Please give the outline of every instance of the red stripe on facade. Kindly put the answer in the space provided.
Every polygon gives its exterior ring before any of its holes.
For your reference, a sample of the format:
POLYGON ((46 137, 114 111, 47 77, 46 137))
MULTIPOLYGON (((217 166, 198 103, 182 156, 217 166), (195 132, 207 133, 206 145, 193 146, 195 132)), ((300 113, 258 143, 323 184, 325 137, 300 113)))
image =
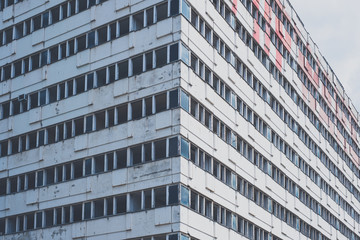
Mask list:
POLYGON ((254 20, 253 38, 257 41, 255 42, 260 43, 260 28, 258 24, 254 18, 253 22, 254 20))
POLYGON ((281 72, 282 66, 283 56, 281 54, 277 49, 276 52, 276 66, 281 72))
POLYGON ((232 9, 233 13, 236 15, 237 11, 237 0, 233 0, 232 9))

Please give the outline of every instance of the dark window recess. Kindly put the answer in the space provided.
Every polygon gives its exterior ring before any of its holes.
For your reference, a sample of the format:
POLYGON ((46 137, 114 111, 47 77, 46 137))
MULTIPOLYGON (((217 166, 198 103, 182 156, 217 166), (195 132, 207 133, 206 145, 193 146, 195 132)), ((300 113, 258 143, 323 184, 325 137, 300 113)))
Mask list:
POLYGON ((2 118, 4 119, 9 117, 10 113, 10 102, 5 102, 7 103, 3 103, 2 106, 2 114, 3 114, 2 118))
POLYGON ((72 206, 73 212, 73 222, 77 222, 82 220, 82 204, 77 204, 72 206))
POLYGON ((55 171, 56 170, 52 167, 53 168, 49 168, 45 170, 46 174, 46 183, 47 185, 50 184, 54 183, 55 171))
POLYGON ((134 212, 137 211, 141 210, 141 192, 134 192, 136 193, 131 193, 130 196, 130 211, 134 212))
POLYGON ((162 159, 166 157, 166 139, 162 140, 161 140, 154 142, 155 154, 155 160, 157 160, 162 159))
POLYGON ((86 202, 88 203, 84 203, 84 219, 90 219, 91 217, 91 202, 86 202))
POLYGON ((133 165, 140 164, 141 162, 142 150, 142 146, 140 145, 138 146, 137 146, 130 148, 130 161, 131 165, 133 165))
POLYGON ((24 31, 24 35, 29 35, 30 34, 31 26, 31 20, 28 20, 24 22, 25 26, 23 27, 25 27, 24 31))
POLYGON ((40 90, 40 106, 47 104, 46 103, 46 90, 42 90, 41 92, 40 90))
POLYGON ((45 130, 42 130, 38 132, 38 146, 42 146, 44 145, 45 135, 45 130))
POLYGON ((60 207, 61 208, 57 208, 55 209, 56 215, 56 225, 58 225, 62 223, 62 208, 60 207))
POLYGON ((75 14, 76 6, 76 0, 71 0, 69 3, 70 11, 68 12, 70 12, 69 16, 71 16, 75 14))
POLYGON ((79 118, 79 119, 74 120, 75 126, 75 136, 76 136, 80 135, 84 133, 84 120, 83 118, 79 118))
POLYGON ((35 16, 33 19, 33 31, 35 31, 41 28, 41 15, 37 15, 39 16, 35 16))
POLYGON ((87 115, 86 120, 85 132, 91 132, 93 129, 93 116, 91 115, 92 116, 88 116, 87 115))
POLYGON ((169 96, 169 106, 170 110, 172 108, 174 108, 178 106, 178 90, 172 90, 174 91, 170 91, 169 96))
POLYGON ((23 60, 24 62, 24 73, 27 73, 29 70, 29 58, 27 58, 23 60))
POLYGON ((64 19, 68 17, 67 11, 67 7, 68 3, 64 3, 66 4, 61 5, 62 11, 62 18, 64 19))
POLYGON ((124 123, 127 122, 128 116, 128 104, 123 104, 125 105, 120 105, 122 106, 117 107, 118 119, 118 124, 124 123))
POLYGON ((144 161, 147 162, 151 161, 152 159, 152 143, 147 143, 145 144, 144 145, 144 161))
POLYGON ((106 199, 106 215, 113 215, 113 198, 111 197, 107 198, 106 199))
POLYGON ((96 124, 96 130, 101 130, 105 128, 105 111, 103 111, 95 114, 96 124))
POLYGON ((127 202, 126 199, 126 195, 122 196, 120 196, 116 197, 116 213, 125 213, 126 211, 127 202))
POLYGON ((83 161, 81 160, 77 160, 79 161, 75 161, 73 164, 73 169, 74 179, 75 179, 79 178, 83 176, 82 171, 83 173, 83 161))
POLYGON ((146 66, 145 64, 146 71, 152 69, 153 67, 153 52, 150 52, 145 54, 145 58, 146 66))
POLYGON ((179 191, 178 189, 178 185, 172 185, 174 186, 169 186, 169 191, 168 189, 169 197, 168 202, 169 206, 171 204, 176 204, 180 201, 177 200, 179 199, 178 195, 179 191))
POLYGON ((34 70, 39 68, 39 54, 34 54, 36 55, 31 56, 31 69, 34 70))
POLYGON ((88 8, 89 6, 89 8, 95 5, 96 5, 96 0, 89 0, 88 8))
POLYGON ((28 214, 26 216, 26 228, 27 230, 34 229, 34 214, 32 213, 28 214))
POLYGON ((179 56, 178 49, 178 45, 177 43, 170 46, 170 62, 172 62, 178 60, 178 54, 179 56))
POLYGON ((107 170, 109 171, 114 169, 114 154, 112 153, 108 153, 110 154, 106 154, 107 160, 107 170))
POLYGON ((97 79, 97 87, 100 87, 105 85, 106 83, 106 68, 96 71, 97 79))
POLYGON ((141 12, 133 15, 133 30, 135 31, 143 28, 144 26, 144 13, 142 10, 141 12))
POLYGON ((57 86, 52 86, 54 87, 50 87, 48 90, 49 96, 49 103, 53 103, 53 102, 57 101, 57 86))
POLYGON ((95 173, 105 172, 103 171, 105 170, 104 167, 105 160, 104 159, 104 155, 100 155, 95 157, 94 156, 95 168, 95 173))
POLYGON ((19 175, 19 191, 21 191, 25 190, 25 175, 21 175, 20 177, 19 175))
POLYGON ((75 79, 76 87, 76 94, 79 94, 84 92, 85 90, 85 76, 80 76, 82 77, 79 77, 75 79))
POLYGON ((110 127, 114 126, 114 109, 109 109, 107 113, 108 113, 108 127, 110 127))
POLYGON ((17 178, 16 176, 14 177, 10 177, 9 181, 10 185, 10 192, 9 192, 10 194, 18 192, 17 191, 17 178))
POLYGON ((59 45, 60 49, 60 55, 61 53, 60 59, 66 58, 67 54, 66 56, 66 43, 63 43, 59 45))
POLYGON ((149 26, 153 24, 154 22, 154 17, 153 19, 154 12, 153 8, 149 8, 151 9, 147 9, 146 12, 146 25, 149 26))
POLYGON ((155 97, 155 101, 156 113, 158 113, 166 110, 167 100, 167 94, 165 93, 161 94, 160 94, 156 96, 155 97))
POLYGON ((35 172, 31 172, 33 173, 30 173, 27 175, 28 179, 28 189, 34 189, 35 187, 35 172))
POLYGON ((58 182, 62 182, 63 180, 63 166, 58 166, 57 168, 56 166, 57 174, 57 180, 58 182))
POLYGON ((37 212, 36 215, 36 228, 42 228, 42 212, 37 212))
POLYGON ((62 124, 60 125, 58 125, 58 137, 57 141, 61 141, 64 140, 64 125, 62 124))
POLYGON ((87 90, 93 89, 94 85, 94 73, 91 73, 87 75, 87 90))
POLYGON ((88 33, 88 41, 87 48, 91 48, 95 46, 95 31, 91 31, 93 32, 88 33))
POLYGON ((145 99, 145 116, 153 115, 152 114, 152 97, 149 97, 145 99))
POLYGON ((50 10, 52 18, 52 24, 53 24, 59 21, 59 15, 60 17, 59 10, 60 12, 60 7, 57 7, 55 8, 51 10, 50 10))
POLYGON ((175 15, 179 13, 179 0, 171 0, 170 3, 170 14, 171 16, 175 15))
POLYGON ((45 12, 44 14, 43 12, 42 19, 42 27, 47 27, 49 24, 49 12, 45 12))
POLYGON ((8 141, 3 141, 2 143, 1 141, 0 156, 0 157, 7 156, 8 152, 8 141))
POLYGON ((13 109, 12 115, 16 115, 20 113, 20 106, 21 102, 17 99, 16 99, 12 101, 13 109))
POLYGON ((4 77, 3 75, 3 80, 6 80, 11 78, 11 65, 8 65, 4 67, 3 69, 3 73, 4 77))
POLYGON ((142 116, 142 100, 137 100, 139 101, 136 101, 132 103, 131 104, 132 120, 140 119, 142 116))
POLYGON ((4 235, 5 233, 5 219, 0 219, 0 235, 4 235))
POLYGON ((81 12, 87 9, 87 0, 78 0, 78 11, 81 12))
POLYGON ((143 69, 143 57, 142 55, 137 57, 136 57, 132 59, 132 65, 133 75, 136 75, 142 73, 143 69))
POLYGON ((129 17, 126 18, 119 21, 120 31, 120 37, 124 35, 129 33, 129 17))
POLYGON ((70 221, 70 206, 66 206, 65 208, 64 206, 64 210, 63 214, 64 214, 63 218, 64 224, 69 223, 70 221))
POLYGON ((44 185, 44 176, 43 171, 39 171, 38 173, 37 171, 37 182, 36 186, 39 187, 44 185))
POLYGON ((178 154, 178 138, 176 137, 169 139, 169 157, 177 156, 178 154))
POLYGON ((65 123, 66 139, 71 138, 73 136, 72 127, 72 121, 69 121, 65 123))
POLYGON ((125 61, 118 64, 119 77, 117 78, 120 79, 127 78, 128 76, 128 61, 125 61))
POLYGON ((58 46, 57 46, 50 48, 50 62, 52 63, 57 61, 59 56, 58 55, 58 46))
POLYGON ((59 100, 61 100, 65 98, 65 83, 61 83, 59 86, 59 100))
MULTIPOLYGON (((16 136, 16 138, 14 138, 10 140, 11 142, 11 153, 14 154, 19 152, 19 140, 16 136)), ((1 189, 1 184, 0 187, 1 189)), ((1 192, 0 194, 1 196, 1 192)))
POLYGON ((104 201, 105 200, 102 199, 94 201, 94 215, 95 217, 99 217, 104 216, 104 201))
POLYGON ((166 187, 162 187, 160 188, 154 189, 154 193, 155 197, 154 200, 155 204, 155 208, 165 206, 166 204, 166 187))
POLYGON ((118 169, 125 168, 127 165, 127 150, 125 149, 117 151, 116 152, 117 163, 117 167, 118 169))
POLYGON ((105 43, 107 40, 107 26, 103 27, 98 30, 98 43, 99 45, 105 43))
POLYGON ((85 176, 92 174, 92 159, 90 158, 91 159, 86 159, 85 162, 85 176))
POLYGON ((164 65, 166 65, 167 61, 167 47, 166 47, 159 49, 155 51, 156 61, 156 67, 160 67, 164 65))
POLYGON ((112 23, 111 25, 110 23, 110 40, 112 40, 116 38, 116 32, 117 26, 116 28, 116 23, 112 23))
POLYGON ((54 213, 53 209, 49 209, 51 210, 46 210, 45 213, 45 227, 53 226, 53 223, 54 213))
POLYGON ((24 27, 23 28, 24 24, 22 23, 18 24, 15 26, 15 39, 19 39, 19 38, 23 37, 23 33, 24 27))
POLYGON ((150 209, 152 206, 152 194, 151 192, 153 191, 149 190, 145 190, 144 193, 144 205, 145 209, 150 209))
POLYGON ((115 65, 113 65, 108 68, 109 78, 109 83, 111 83, 115 81, 115 65))
POLYGON ((86 35, 82 35, 84 36, 79 37, 75 40, 77 40, 77 52, 80 52, 86 49, 86 35))
POLYGON ((13 38, 13 29, 12 27, 8 29, 7 29, 3 32, 5 32, 5 44, 7 44, 11 42, 13 38))
POLYGON ((74 55, 75 51, 74 42, 75 40, 74 39, 69 41, 68 42, 68 56, 70 56, 74 55))
POLYGON ((55 126, 47 128, 47 136, 48 144, 50 144, 55 143, 56 131, 56 127, 55 126))
POLYGON ((73 96, 73 80, 69 80, 68 82, 67 80, 67 97, 69 97, 73 96))
POLYGON ((156 6, 156 9, 157 21, 159 21, 163 20, 167 18, 167 2, 156 6))
POLYGON ((37 133, 35 132, 28 134, 29 148, 30 149, 34 149, 36 146, 36 137, 37 133))

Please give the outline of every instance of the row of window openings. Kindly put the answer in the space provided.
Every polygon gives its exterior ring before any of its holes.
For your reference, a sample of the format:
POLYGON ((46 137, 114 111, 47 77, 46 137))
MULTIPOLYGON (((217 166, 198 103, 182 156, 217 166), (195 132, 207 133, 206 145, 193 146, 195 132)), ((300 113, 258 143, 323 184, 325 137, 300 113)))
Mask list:
POLYGON ((144 117, 170 109, 174 108, 178 106, 178 89, 174 90, 134 101, 134 102, 124 104, 99 112, 74 119, 40 130, 12 138, 9 142, 5 141, 1 142, 0 153, 1 157, 36 148, 43 145, 50 144, 97 130, 101 130, 116 125, 124 123, 131 120, 137 120, 144 117))
MULTIPOLYGON (((284 148, 280 148, 280 139, 259 117, 255 116, 253 121, 260 121, 257 123, 253 123, 252 116, 252 112, 249 108, 247 118, 256 128, 262 134, 280 150, 285 154, 287 158, 303 171, 307 176, 325 192, 352 217, 358 222, 359 220, 359 215, 350 204, 349 204, 331 187, 301 158, 286 144, 283 143, 284 148)), ((208 128, 229 144, 241 151, 242 144, 238 144, 242 141, 231 129, 227 127, 211 113, 195 100, 191 97, 190 104, 190 110, 188 104, 182 104, 182 107, 208 128)), ((249 151, 247 158, 252 160, 252 151, 249 151)), ((247 105, 242 105, 245 110, 247 105)), ((185 101, 181 100, 181 102, 186 102, 189 100, 185 101)), ((282 185, 285 185, 282 180, 282 185)), ((241 113, 246 119, 246 114, 245 116, 241 113)), ((271 176, 271 170, 269 174, 271 176)))
POLYGON ((193 237, 190 237, 187 235, 180 233, 172 233, 170 234, 163 234, 154 236, 150 236, 139 238, 140 237, 136 238, 128 239, 126 240, 199 240, 193 237))
MULTIPOLYGON (((144 10, 142 12, 120 19, 120 20, 94 30, 86 34, 67 41, 31 56, 17 61, 15 63, 6 65, 0 68, 0 74, 1 82, 39 68, 45 65, 50 64, 62 59, 73 55, 79 52, 96 46, 106 42, 125 35, 130 32, 130 24, 132 27, 131 31, 139 30, 138 28, 140 27, 138 17, 144 15, 144 10)), ((158 13, 156 21, 160 21, 168 17, 167 10, 168 6, 167 3, 163 3, 148 9, 145 12, 154 11, 153 9, 158 9, 158 11, 165 11, 165 13, 158 13)), ((177 14, 175 10, 171 15, 177 14)), ((171 0, 171 2, 175 2, 179 0, 171 0)))
POLYGON ((76 179, 87 176, 124 168, 153 161, 161 160, 165 158, 178 156, 179 142, 178 136, 170 138, 162 139, 137 145, 92 157, 87 157, 86 159, 76 160, 68 163, 21 175, 0 179, 0 195, 10 194, 53 184, 76 179))
MULTIPOLYGON (((259 50, 259 46, 253 42, 249 34, 245 34, 244 28, 237 22, 236 27, 237 31, 241 37, 241 38, 246 44, 252 48, 255 54, 266 67, 269 61, 266 57, 266 55, 263 51, 259 50)), ((221 55, 229 62, 233 59, 231 55, 231 51, 225 46, 225 54, 224 51, 224 43, 220 40, 219 44, 219 38, 215 35, 213 35, 213 44, 218 50, 221 55)), ((281 43, 281 47, 278 47, 278 45, 275 45, 283 55, 285 55, 286 59, 291 67, 297 72, 297 68, 295 67, 293 58, 290 55, 287 50, 283 48, 281 43), (283 53, 285 50, 286 54, 283 53)), ((297 96, 293 96, 294 89, 291 86, 291 94, 287 91, 288 94, 293 98, 296 103, 297 101, 297 96)), ((205 33, 205 37, 211 44, 211 32, 210 28, 206 37, 205 33)), ((279 42, 279 39, 275 40, 275 35, 272 31, 271 38, 274 44, 279 42)), ((324 102, 318 93, 316 94, 312 94, 318 96, 317 100, 320 102, 324 102)), ((329 113, 328 108, 321 104, 322 107, 325 112, 329 113)), ((319 130, 318 124, 319 120, 312 122, 316 127, 319 130)), ((349 143, 356 149, 357 149, 357 145, 349 143)), ((197 19, 197 15, 198 14, 194 13, 195 19, 197 19)), ((275 65, 271 67, 275 70, 275 65)), ((274 78, 279 79, 275 76, 274 74, 274 78)), ((285 79, 286 83, 289 83, 286 81, 285 79)))
MULTIPOLYGON (((284 209, 282 206, 272 207, 279 203, 274 202, 271 198, 241 177, 203 151, 190 142, 190 160, 203 169, 211 174, 218 179, 234 189, 236 189, 243 195, 255 202, 255 203, 271 213, 276 214, 275 211, 280 207, 284 209)), ((323 217, 323 219, 339 230, 339 220, 325 208, 322 206, 305 191, 294 182, 286 176, 283 172, 273 165, 265 158, 258 153, 249 145, 244 141, 238 137, 238 141, 236 141, 241 143, 237 146, 237 149, 242 155, 266 174, 268 174, 276 182, 290 193, 297 198, 315 213, 323 217)), ((182 143, 181 147, 189 148, 188 143, 182 143)), ((185 153, 189 150, 181 150, 184 157, 188 157, 185 153)), ((276 215, 281 219, 287 221, 283 215, 276 215)), ((345 226, 341 222, 341 226, 345 226)))
POLYGON ((6 7, 11 6, 15 4, 24 1, 22 0, 0 0, 0 11, 1 11, 6 7))
POLYGON ((76 95, 90 90, 94 88, 103 86, 124 78, 163 66, 170 62, 177 61, 179 53, 178 43, 163 47, 150 51, 138 56, 134 57, 130 61, 126 60, 108 67, 85 74, 39 91, 34 93, 20 95, 17 99, 1 104, 0 113, 0 119, 8 118, 9 116, 16 115, 31 109, 48 104, 76 95))
POLYGON ((24 215, 9 217, 5 219, 0 219, 0 234, 12 234, 18 232, 55 226, 58 225, 71 223, 108 216, 133 212, 154 208, 158 208, 179 203, 179 185, 171 185, 144 190, 116 196, 108 197, 87 202, 74 204, 67 206, 53 208, 33 213, 28 213, 24 215))
MULTIPOLYGON (((30 34, 33 32, 46 27, 83 11, 97 4, 100 4, 108 0, 99 0, 99 3, 94 0, 71 0, 68 2, 62 4, 51 9, 36 16, 21 22, 0 32, 0 46, 6 44, 30 34)), ((132 16, 132 30, 136 31, 146 26, 150 26, 155 22, 163 20, 168 17, 168 5, 166 1, 165 3, 154 6, 132 16)), ((112 27, 112 35, 108 36, 108 39, 106 40, 107 35, 105 30, 102 28, 99 35, 100 39, 99 44, 115 38, 119 36, 116 32, 116 23, 111 25, 112 27)))
MULTIPOLYGON (((234 65, 239 73, 247 82, 250 86, 254 88, 256 86, 255 83, 259 83, 260 84, 252 74, 252 73, 247 70, 245 66, 241 61, 237 59, 236 64, 236 66, 234 65)), ((204 80, 203 73, 203 64, 200 60, 199 63, 199 69, 197 72, 197 68, 198 64, 197 62, 198 60, 196 56, 192 54, 192 59, 191 66, 204 80)), ((262 86, 262 88, 258 90, 262 90, 262 94, 259 95, 264 98, 266 98, 265 101, 270 101, 268 102, 270 105, 271 94, 265 94, 269 92, 262 86)), ((211 86, 211 74, 209 69, 205 67, 205 81, 209 83, 211 86)), ((225 98, 230 104, 230 92, 225 90, 225 98)), ((281 111, 274 110, 281 118, 282 116, 281 111)), ((231 97, 231 103, 234 107, 235 105, 234 98, 231 97)), ((233 59, 235 58, 231 58, 231 52, 232 51, 228 50, 229 56, 232 60, 233 59)), ((292 96, 294 92, 294 91, 289 92, 287 91, 288 94, 292 96)), ((297 124, 293 124, 291 125, 297 128, 297 124)), ((214 84, 218 84, 218 82, 214 80, 214 84)), ((288 123, 289 124, 294 121, 289 120, 288 123)), ((217 88, 217 85, 214 85, 214 88, 217 88)), ((217 77, 213 79, 217 80, 217 77)), ((282 109, 278 108, 278 110, 282 109)), ((289 115, 286 116, 290 117, 289 115)), ((219 90, 222 91, 222 89, 219 90)))

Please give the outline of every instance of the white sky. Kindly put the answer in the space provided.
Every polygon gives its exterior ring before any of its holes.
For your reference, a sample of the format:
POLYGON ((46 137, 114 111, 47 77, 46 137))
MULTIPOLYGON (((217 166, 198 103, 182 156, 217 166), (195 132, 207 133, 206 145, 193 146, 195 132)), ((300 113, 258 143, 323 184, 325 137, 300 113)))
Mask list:
POLYGON ((360 0, 289 0, 304 24, 311 37, 320 49, 320 51, 336 74, 344 87, 347 95, 349 96, 357 110, 360 112, 360 24, 360 0))

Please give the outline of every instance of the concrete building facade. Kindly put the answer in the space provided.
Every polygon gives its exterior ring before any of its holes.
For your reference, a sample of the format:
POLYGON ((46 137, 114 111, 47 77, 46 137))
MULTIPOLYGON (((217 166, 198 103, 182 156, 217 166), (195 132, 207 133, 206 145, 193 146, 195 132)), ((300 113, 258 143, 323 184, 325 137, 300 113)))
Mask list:
POLYGON ((48 1, 18 0, 0 0, 0 239, 138 239, 147 240, 244 239, 267 240, 294 239, 360 239, 359 115, 335 74, 307 32, 289 1, 279 0, 55 0, 48 1))

